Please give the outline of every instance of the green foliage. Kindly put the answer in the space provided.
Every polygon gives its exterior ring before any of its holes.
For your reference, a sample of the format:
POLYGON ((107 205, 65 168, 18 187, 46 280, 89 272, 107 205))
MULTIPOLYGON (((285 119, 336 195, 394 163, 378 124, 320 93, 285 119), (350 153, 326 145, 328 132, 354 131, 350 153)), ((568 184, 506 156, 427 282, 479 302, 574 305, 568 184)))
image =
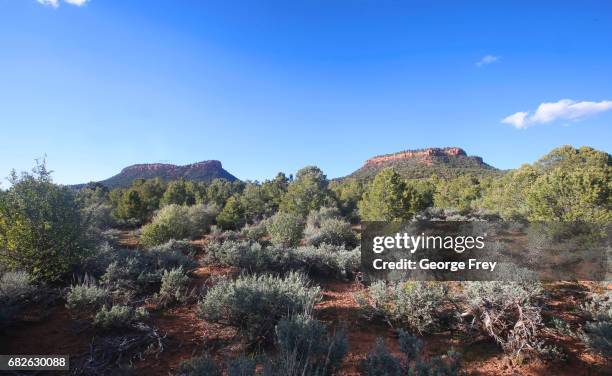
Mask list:
POLYGON ((201 202, 209 203, 213 203, 220 207, 224 207, 226 202, 229 198, 235 194, 242 192, 243 187, 243 183, 239 181, 230 182, 226 180, 222 179, 215 179, 208 185, 205 192, 204 197, 201 198, 201 202))
POLYGON ((273 203, 269 202, 271 199, 267 197, 266 192, 263 187, 255 183, 247 183, 240 197, 240 204, 239 206, 242 210, 242 217, 249 223, 254 223, 259 221, 264 218, 273 214, 273 203))
POLYGON ((267 222, 264 220, 252 225, 246 225, 241 231, 241 235, 247 239, 253 241, 258 241, 262 239, 268 235, 267 230, 267 222))
POLYGON ((23 173, 19 177, 14 171, 11 177, 12 187, 0 197, 0 264, 10 269, 26 270, 35 280, 56 281, 67 276, 73 269, 89 253, 89 245, 86 237, 87 225, 83 219, 73 193, 68 189, 54 184, 44 163, 36 166, 32 173, 23 173))
POLYGON ((319 227, 311 227, 307 226, 305 230, 305 238, 306 244, 311 245, 318 246, 322 244, 339 245, 345 245, 346 247, 353 248, 359 243, 356 234, 352 229, 350 223, 342 219, 331 218, 321 222, 319 227))
POLYGON ((369 376, 400 376, 404 375, 413 376, 456 376, 465 374, 460 368, 460 355, 451 348, 445 356, 437 356, 429 359, 425 359, 419 355, 422 344, 420 340, 406 332, 400 330, 399 335, 400 349, 402 353, 402 357, 397 357, 391 354, 385 345, 383 340, 379 338, 374 348, 362 363, 363 374, 369 376))
POLYGON ((140 242, 146 246, 153 246, 162 244, 172 239, 182 239, 191 238, 203 234, 208 230, 216 211, 214 207, 203 205, 197 205, 189 207, 176 205, 172 204, 164 207, 157 213, 150 224, 143 226, 141 233, 140 242))
POLYGON ((302 237, 302 233, 304 228, 304 223, 302 217, 296 214, 280 212, 271 217, 267 222, 267 231, 271 238, 272 243, 279 246, 293 246, 298 245, 302 237))
POLYGON ((447 209, 455 209, 465 214, 476 207, 475 201, 481 197, 480 181, 474 177, 464 175, 451 180, 443 181, 445 180, 440 181, 437 186, 436 192, 434 195, 434 202, 436 207, 447 209))
POLYGON ((235 230, 240 228, 244 225, 245 221, 245 213, 243 208, 239 197, 235 195, 231 197, 227 200, 225 205, 222 210, 217 217, 217 224, 222 228, 228 230, 235 230))
POLYGON ((588 321, 579 335, 582 340, 588 348, 592 351, 600 354, 606 358, 612 357, 612 291, 607 291, 606 293, 594 295, 590 302, 586 303, 582 308, 591 321, 588 321))
POLYGON ((537 170, 527 164, 518 169, 508 172, 500 178, 494 180, 488 188, 483 196, 483 207, 496 213, 499 213, 501 217, 507 220, 511 220, 525 218, 529 215, 530 210, 527 201, 527 195, 529 191, 534 184, 538 176, 537 170))
POLYGON ((192 258, 183 254, 184 249, 180 246, 183 242, 170 242, 164 245, 147 250, 115 249, 109 246, 100 247, 96 255, 89 261, 85 270, 95 272, 96 276, 100 275, 100 280, 102 285, 114 292, 133 294, 149 293, 154 291, 158 291, 164 271, 180 267, 186 270, 193 268, 196 264, 192 258))
POLYGON ((185 300, 187 296, 187 286, 190 278, 184 273, 182 266, 164 271, 161 278, 161 285, 159 293, 159 296, 166 305, 185 300))
POLYGON ((530 210, 529 219, 533 221, 574 221, 578 220, 609 223, 612 221, 612 202, 610 198, 612 187, 610 168, 603 170, 591 167, 578 170, 568 171, 561 168, 557 168, 539 177, 535 182, 528 194, 527 201, 530 210))
POLYGON ((278 353, 274 366, 275 375, 284 376, 297 376, 301 375, 320 376, 331 375, 339 368, 348 350, 348 345, 346 334, 343 330, 337 331, 333 335, 328 334, 327 326, 307 315, 301 314, 287 318, 282 318, 276 326, 276 345, 278 353))
POLYGON ((282 199, 288 189, 289 181, 284 173, 279 172, 276 177, 272 180, 267 180, 260 186, 266 198, 266 215, 271 215, 276 212, 279 208, 281 204, 282 199))
POLYGON ((265 247, 256 242, 226 240, 228 241, 220 243, 212 243, 208 248, 209 258, 225 265, 234 266, 250 272, 277 271, 283 271, 291 268, 295 262, 291 251, 276 247, 265 247))
POLYGON ((183 178, 173 181, 168 184, 166 189, 160 201, 160 206, 173 205, 191 205, 195 204, 196 198, 193 189, 188 189, 188 184, 183 178))
POLYGON ((328 182, 327 178, 319 168, 314 166, 309 166, 301 169, 297 172, 295 180, 289 184, 287 192, 283 197, 279 209, 283 212, 295 214, 305 218, 310 211, 318 209, 333 202, 332 194, 328 187, 328 182))
POLYGON ((330 188, 334 194, 339 205, 342 215, 352 222, 358 221, 359 216, 358 209, 358 205, 362 198, 365 191, 365 185, 363 181, 356 179, 346 179, 342 181, 335 181, 330 183, 330 188))
POLYGON ((292 252, 292 257, 294 264, 302 267, 312 274, 323 275, 346 278, 355 273, 359 270, 361 261, 361 251, 359 247, 352 250, 345 249, 344 246, 335 246, 323 244, 317 247, 312 246, 295 248, 292 252))
POLYGON ((483 207, 498 213, 505 219, 526 218, 532 221, 573 221, 577 220, 608 223, 612 220, 610 194, 612 185, 611 174, 611 158, 609 154, 586 147, 576 149, 570 146, 565 146, 552 151, 531 166, 527 165, 508 173, 501 178, 493 181, 486 191, 483 198, 483 207))
POLYGON ((275 326, 281 318, 295 314, 311 311, 321 297, 320 289, 316 287, 310 287, 307 279, 303 274, 291 272, 284 277, 277 277, 270 275, 255 275, 241 276, 237 280, 224 282, 212 287, 199 305, 199 311, 202 318, 208 321, 236 327, 249 343, 255 343, 270 337, 275 326))
POLYGON ((402 178, 393 169, 387 168, 381 171, 367 188, 359 205, 359 209, 362 221, 392 221, 409 219, 414 213, 410 207, 410 202, 406 196, 406 184, 402 178))
POLYGON ((130 328, 135 322, 144 320, 144 319, 148 318, 148 312, 142 307, 135 310, 133 307, 120 305, 114 305, 110 310, 104 305, 96 314, 92 323, 94 327, 101 330, 124 329, 130 328))
POLYGON ((35 288, 32 284, 30 275, 22 271, 7 271, 5 272, 0 272, 0 328, 11 325, 14 321, 14 316, 19 312, 23 305, 35 292, 35 288))
POLYGON ((368 296, 360 295, 356 297, 365 312, 372 316, 381 316, 389 323, 421 332, 429 331, 437 326, 445 304, 448 300, 445 285, 439 282, 431 282, 415 281, 399 283, 391 283, 387 285, 382 281, 376 281, 369 289, 368 296))
POLYGON ((71 286, 66 298, 66 307, 70 309, 83 311, 88 310, 97 309, 104 305, 109 300, 110 295, 108 290, 97 285, 93 279, 86 277, 82 283, 71 286))
POLYGON ((383 340, 379 338, 376 342, 374 349, 370 352, 362 363, 363 375, 368 376, 401 376, 401 364, 399 360, 390 353, 388 349, 387 349, 383 340))
POLYGON ((18 301, 26 298, 34 292, 35 288, 32 284, 31 276, 27 272, 21 271, 8 271, 3 273, 0 278, 0 301, 6 303, 18 301))

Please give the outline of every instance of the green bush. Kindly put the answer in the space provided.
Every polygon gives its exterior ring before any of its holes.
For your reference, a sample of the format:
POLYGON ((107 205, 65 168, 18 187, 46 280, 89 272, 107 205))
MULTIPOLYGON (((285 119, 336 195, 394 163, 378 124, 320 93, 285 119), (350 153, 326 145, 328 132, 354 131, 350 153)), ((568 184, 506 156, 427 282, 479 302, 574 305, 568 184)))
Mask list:
POLYGON ((101 283, 108 289, 134 293, 152 292, 159 288, 163 273, 167 270, 180 267, 187 271, 196 265, 195 261, 178 250, 172 250, 162 246, 147 250, 114 249, 111 247, 107 247, 99 252, 96 260, 91 260, 90 265, 98 265, 96 269, 102 268, 101 283))
POLYGON ((590 302, 586 303, 583 307, 584 311, 592 321, 587 322, 579 335, 587 347, 591 350, 607 358, 612 357, 612 343, 610 340, 612 337, 612 292, 608 291, 604 294, 598 294, 593 297, 590 302))
POLYGON ((288 318, 281 319, 276 328, 276 345, 278 353, 274 366, 275 374, 282 376, 296 376, 300 375, 323 376, 333 374, 340 366, 349 349, 345 331, 340 330, 330 336, 326 326, 308 315, 301 314, 288 318))
POLYGON ((165 304, 169 304, 184 301, 187 296, 187 286, 190 278, 185 273, 182 267, 177 268, 174 268, 169 271, 164 271, 161 278, 161 285, 159 293, 159 296, 165 304))
POLYGON ((301 239, 304 226, 302 218, 298 215, 289 213, 279 212, 269 219, 267 223, 267 230, 271 238, 272 243, 278 246, 294 246, 298 245, 301 239))
POLYGON ((249 272, 282 271, 292 268, 295 263, 293 256, 293 252, 289 249, 285 249, 271 246, 267 247, 263 246, 259 243, 244 241, 235 241, 229 240, 222 243, 213 243, 208 247, 209 255, 209 259, 219 262, 225 265, 238 267, 249 272))
POLYGON ((201 205, 197 205, 189 207, 174 204, 162 207, 154 217, 152 222, 142 227, 140 241, 144 246, 156 246, 167 242, 172 239, 177 240, 196 237, 208 231, 216 213, 216 209, 211 206, 201 205))
POLYGON ((97 286, 94 280, 86 277, 82 283, 76 285, 72 285, 66 297, 66 308, 78 310, 85 310, 98 309, 107 302, 110 296, 109 292, 107 289, 97 286))
POLYGON ((367 355, 365 360, 362 363, 362 367, 363 375, 368 376, 401 376, 401 367, 400 360, 393 356, 386 347, 384 341, 379 338, 376 342, 374 349, 367 355))
POLYGON ((31 278, 28 273, 21 271, 9 271, 1 274, 0 279, 0 327, 8 326, 12 324, 15 316, 20 310, 24 302, 31 297, 35 291, 35 287, 31 283, 31 278))
POLYGON ((345 220, 337 218, 328 218, 320 222, 319 227, 307 226, 305 230, 305 241, 307 245, 311 245, 318 246, 322 244, 340 245, 344 245, 349 248, 354 248, 358 242, 355 232, 353 231, 349 222, 345 220))
POLYGON ((267 227, 267 222, 264 220, 256 224, 250 225, 246 225, 241 231, 241 235, 247 239, 253 241, 258 241, 262 239, 268 235, 266 225, 267 227))
POLYGON ((19 177, 14 171, 10 179, 12 185, 9 190, 0 195, 0 265, 9 269, 27 271, 34 279, 52 282, 67 277, 89 252, 89 242, 86 237, 87 226, 71 189, 54 184, 44 164, 40 164, 34 170, 32 174, 24 173, 19 177))
POLYGON ((236 327, 240 333, 244 335, 249 343, 257 342, 269 338, 275 326, 281 318, 298 313, 309 312, 321 297, 320 289, 316 287, 310 287, 307 279, 303 274, 292 272, 283 278, 270 275, 253 275, 241 276, 237 280, 224 282, 212 287, 199 305, 200 316, 208 321, 236 327))
POLYGON ((352 250, 345 249, 344 246, 336 246, 325 244, 316 247, 312 246, 295 248, 292 253, 295 265, 300 265, 311 273, 346 278, 358 271, 361 263, 361 251, 359 247, 352 250))
POLYGON ((26 272, 22 271, 7 271, 2 274, 0 278, 0 301, 7 302, 13 302, 25 299, 31 295, 35 291, 35 287, 32 284, 30 275, 26 272))
POLYGON ((93 321, 93 326, 98 329, 104 330, 121 329, 126 329, 131 327, 135 322, 145 320, 148 316, 148 312, 143 307, 136 309, 129 306, 118 305, 112 306, 110 310, 104 305, 96 314, 93 321))
POLYGON ((456 376, 465 374, 460 367, 460 355, 452 349, 447 352, 445 356, 438 356, 427 359, 423 358, 419 353, 422 346, 422 342, 407 332, 399 331, 400 350, 403 356, 397 357, 390 353, 386 347, 382 339, 378 339, 374 348, 362 363, 362 374, 369 376, 400 376, 404 375, 435 376, 456 376))
POLYGON ((387 285, 382 281, 377 281, 368 289, 368 296, 358 294, 357 300, 365 311, 372 316, 378 315, 384 317, 388 322, 415 330, 420 333, 428 331, 437 326, 445 304, 448 300, 445 285, 439 282, 431 282, 415 281, 400 283, 391 283, 387 285))

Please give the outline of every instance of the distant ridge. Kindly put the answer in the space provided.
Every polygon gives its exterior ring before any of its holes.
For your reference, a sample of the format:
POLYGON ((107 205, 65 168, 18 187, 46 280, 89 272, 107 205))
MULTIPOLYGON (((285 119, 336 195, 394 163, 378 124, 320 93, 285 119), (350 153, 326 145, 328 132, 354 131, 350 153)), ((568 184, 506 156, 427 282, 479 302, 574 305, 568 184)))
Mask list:
POLYGON ((462 148, 456 147, 445 147, 441 148, 429 148, 410 150, 406 150, 394 153, 376 156, 367 160, 362 167, 346 177, 366 180, 371 179, 381 170, 387 167, 392 167, 401 175, 406 178, 427 178, 434 175, 441 177, 451 177, 469 173, 479 175, 494 173, 498 170, 484 162, 482 158, 477 156, 468 156, 466 152, 462 148))
POLYGON ((135 179, 141 179, 160 178, 165 181, 176 180, 182 178, 195 181, 209 182, 215 179, 225 179, 231 181, 237 180, 237 178, 225 170, 222 166, 221 162, 217 160, 208 160, 182 166, 178 165, 162 163, 138 164, 126 167, 118 174, 107 179, 99 182, 110 189, 129 187, 135 179))

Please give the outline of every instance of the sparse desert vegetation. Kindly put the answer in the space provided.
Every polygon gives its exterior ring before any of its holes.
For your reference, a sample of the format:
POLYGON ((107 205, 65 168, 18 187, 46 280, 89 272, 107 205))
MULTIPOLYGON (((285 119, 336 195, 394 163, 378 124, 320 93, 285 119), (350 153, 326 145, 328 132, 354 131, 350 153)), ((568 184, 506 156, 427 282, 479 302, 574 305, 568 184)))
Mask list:
POLYGON ((535 163, 503 173, 462 155, 451 163, 422 167, 413 161, 394 160, 389 164, 371 163, 347 178, 330 181, 319 168, 310 166, 298 171, 294 179, 282 174, 263 182, 216 179, 206 183, 188 180, 137 179, 113 188, 97 183, 71 188, 55 184, 43 162, 31 172, 11 175, 11 186, 0 194, 0 354, 68 353, 74 375, 91 375, 128 373, 154 375, 412 375, 611 374, 612 300, 608 283, 572 281, 541 282, 525 280, 506 282, 371 282, 360 279, 360 222, 364 220, 409 220, 416 217, 452 220, 494 218, 518 221, 588 221, 610 225, 612 218, 610 191, 612 187, 610 154, 587 147, 576 149, 568 146, 555 149, 535 163))

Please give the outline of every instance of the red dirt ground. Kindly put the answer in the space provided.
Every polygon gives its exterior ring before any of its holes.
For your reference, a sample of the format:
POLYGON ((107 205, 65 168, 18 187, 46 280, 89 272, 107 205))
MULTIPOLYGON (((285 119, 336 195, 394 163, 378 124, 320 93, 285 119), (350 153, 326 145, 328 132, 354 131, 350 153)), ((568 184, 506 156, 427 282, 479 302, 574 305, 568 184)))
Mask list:
MULTIPOLYGON (((220 359, 240 353, 244 350, 233 329, 208 323, 198 318, 196 303, 192 302, 186 305, 152 312, 151 323, 161 335, 166 335, 164 351, 137 362, 134 368, 136 374, 165 376, 174 374, 180 362, 207 351, 220 359)), ((582 344, 569 337, 556 337, 552 334, 547 337, 561 346, 568 355, 568 361, 559 363, 548 363, 538 360, 528 360, 523 364, 513 364, 494 343, 487 341, 471 344, 461 343, 447 332, 424 337, 426 356, 443 354, 451 345, 464 354, 464 367, 469 374, 478 375, 512 376, 519 375, 549 375, 564 376, 587 375, 612 375, 612 366, 603 359, 586 352, 582 344)), ((348 330, 349 350, 340 374, 344 376, 359 376, 359 364, 373 347, 377 338, 383 337, 392 352, 398 353, 398 343, 393 331, 384 322, 368 321, 360 315, 353 293, 363 288, 359 283, 325 279, 314 281, 322 287, 324 300, 316 306, 316 317, 334 327, 345 324, 348 330)), ((71 317, 67 309, 58 301, 55 306, 43 310, 30 307, 27 314, 29 321, 12 328, 0 336, 0 354, 68 354, 75 356, 87 352, 91 338, 71 317)), ((562 282, 546 286, 552 296, 543 315, 553 314, 561 317, 572 325, 581 323, 581 318, 576 312, 586 291, 594 288, 595 284, 562 282)), ((192 287, 205 289, 210 277, 226 275, 235 276, 239 271, 233 268, 204 266, 192 271, 192 287)), ((135 246, 133 242, 126 238, 126 245, 135 246)))

